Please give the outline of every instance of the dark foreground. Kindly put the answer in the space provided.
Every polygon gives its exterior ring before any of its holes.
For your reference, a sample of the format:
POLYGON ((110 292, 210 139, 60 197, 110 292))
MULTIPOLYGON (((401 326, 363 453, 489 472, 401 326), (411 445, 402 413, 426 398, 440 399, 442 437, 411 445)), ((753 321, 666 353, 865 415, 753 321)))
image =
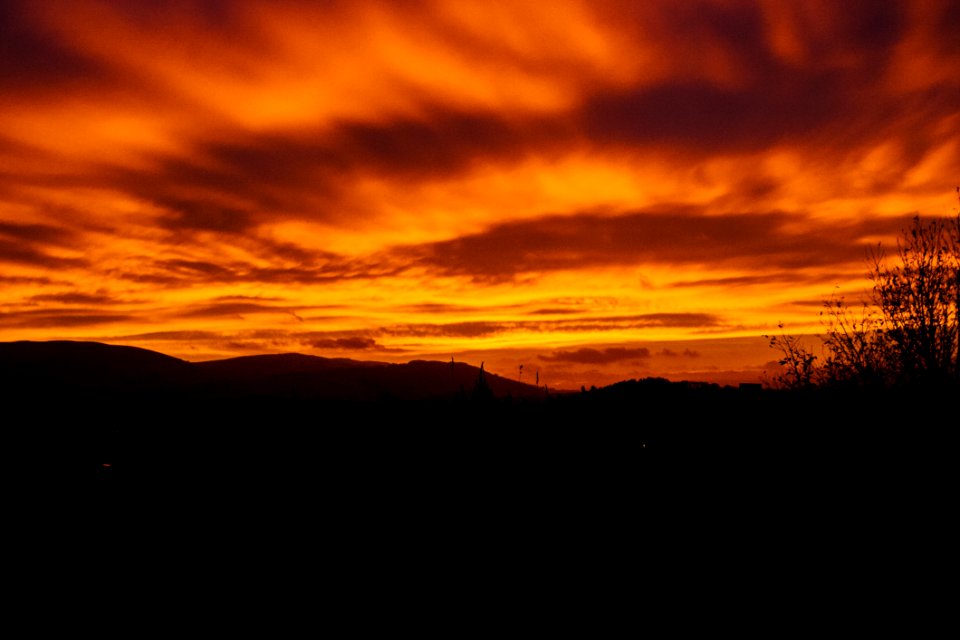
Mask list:
MULTIPOLYGON (((17 408, 3 430, 9 442, 33 449, 31 459, 48 459, 76 482, 101 492, 160 491, 208 485, 226 494, 261 488, 299 488, 314 485, 346 491, 379 488, 431 493, 454 500, 456 491, 517 487, 590 491, 598 500, 625 498, 657 481, 698 485, 704 493, 725 485, 749 492, 773 491, 774 486, 814 486, 841 478, 876 487, 889 484, 891 490, 953 481, 957 429, 948 412, 957 399, 938 393, 797 393, 691 386, 643 380, 585 393, 555 394, 540 399, 458 398, 412 401, 341 402, 326 400, 246 396, 203 398, 140 390, 136 393, 72 396, 62 390, 56 399, 21 393, 6 404, 17 408)), ((38 461, 38 474, 51 471, 38 461)))
MULTIPOLYGON (((567 601, 571 611, 542 614, 567 621, 588 602, 599 611, 635 611, 638 589, 669 599, 692 590, 728 594, 731 580, 749 585, 751 605, 805 612, 806 605, 782 594, 803 584, 824 606, 845 608, 853 584, 901 603, 903 590, 940 565, 950 547, 957 475, 955 423, 936 419, 943 394, 794 394, 680 385, 649 381, 541 399, 459 397, 426 401, 349 402, 252 396, 196 397, 142 389, 136 393, 44 396, 22 393, 6 400, 30 418, 5 421, 6 452, 28 464, 13 491, 46 515, 79 511, 46 530, 51 550, 90 539, 65 554, 90 561, 93 576, 109 561, 113 584, 134 584, 144 576, 168 575, 180 590, 205 598, 203 584, 185 576, 209 574, 260 594, 303 581, 323 586, 325 602, 361 619, 373 614, 364 603, 427 599, 425 618, 439 622, 437 608, 482 625, 489 609, 530 611, 535 600, 567 601), (258 572, 276 579, 250 579, 258 572)), ((595 630, 607 618, 589 614, 578 623, 595 630)), ((398 607, 391 620, 422 610, 398 607)))
POLYGON ((0 397, 5 411, 1 436, 9 460, 20 467, 18 488, 89 500, 113 515, 158 502, 213 511, 225 505, 306 508, 340 521, 392 527, 414 522, 443 526, 466 517, 508 525, 549 512, 582 525, 598 518, 631 521, 662 506, 676 515, 743 511, 754 516, 818 512, 845 519, 863 509, 896 510, 896 504, 923 513, 941 513, 957 480, 957 388, 882 391, 833 390, 790 392, 649 380, 630 381, 580 393, 559 394, 500 378, 462 364, 415 362, 404 365, 331 360, 293 354, 222 361, 200 366, 144 350, 89 343, 0 343, 0 397))

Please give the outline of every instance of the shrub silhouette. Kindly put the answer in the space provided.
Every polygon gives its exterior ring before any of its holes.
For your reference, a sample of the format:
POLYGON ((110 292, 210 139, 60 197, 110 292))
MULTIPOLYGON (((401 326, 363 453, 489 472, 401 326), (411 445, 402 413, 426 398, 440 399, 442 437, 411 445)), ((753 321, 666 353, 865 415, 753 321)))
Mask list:
POLYGON ((925 221, 917 217, 899 240, 895 257, 891 261, 880 246, 872 255, 869 276, 874 286, 869 300, 856 311, 842 297, 828 300, 821 314, 827 329, 823 342, 823 357, 819 359, 799 337, 789 335, 767 336, 771 346, 781 352, 780 364, 785 368, 775 381, 785 388, 800 388, 820 385, 875 387, 956 385, 960 379, 960 363, 957 358, 960 338, 960 217, 925 221))

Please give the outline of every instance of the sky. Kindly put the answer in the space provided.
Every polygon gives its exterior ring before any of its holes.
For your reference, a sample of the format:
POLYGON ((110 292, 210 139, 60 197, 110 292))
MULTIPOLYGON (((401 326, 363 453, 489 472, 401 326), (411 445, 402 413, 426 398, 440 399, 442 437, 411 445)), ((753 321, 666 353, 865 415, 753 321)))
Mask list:
POLYGON ((863 296, 869 247, 892 243, 911 217, 955 214, 960 167, 960 5, 955 1, 481 1, 340 1, 0 1, 0 340, 94 340, 149 348, 192 361, 264 353, 294 352, 392 362, 453 358, 508 375, 565 389, 649 376, 727 382, 762 380, 777 357, 763 338, 782 322, 795 333, 820 331, 818 311, 828 296, 863 296))

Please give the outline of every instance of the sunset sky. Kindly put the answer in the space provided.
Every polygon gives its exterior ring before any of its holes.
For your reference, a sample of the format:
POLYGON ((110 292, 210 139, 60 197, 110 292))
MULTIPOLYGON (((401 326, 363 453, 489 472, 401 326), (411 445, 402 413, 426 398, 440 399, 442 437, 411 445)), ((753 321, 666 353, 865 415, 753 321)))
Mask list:
POLYGON ((0 340, 88 339, 144 347, 192 360, 284 351, 395 362, 421 358, 466 361, 515 378, 519 365, 551 386, 573 388, 650 375, 727 382, 756 379, 775 356, 761 337, 782 321, 796 332, 817 332, 819 306, 831 293, 855 298, 865 290, 867 247, 893 240, 912 215, 951 215, 960 174, 960 15, 957 1, 525 1, 373 2, 0 0, 0 340))

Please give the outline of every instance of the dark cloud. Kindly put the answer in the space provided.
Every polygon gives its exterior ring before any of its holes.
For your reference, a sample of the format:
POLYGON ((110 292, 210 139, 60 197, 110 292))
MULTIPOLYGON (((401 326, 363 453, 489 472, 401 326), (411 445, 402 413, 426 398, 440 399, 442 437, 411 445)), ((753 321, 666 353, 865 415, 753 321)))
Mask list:
POLYGON ((27 300, 32 303, 43 303, 41 304, 56 303, 70 305, 112 305, 122 302, 111 295, 96 293, 91 294, 78 292, 66 292, 64 293, 42 294, 32 296, 27 300))
POLYGON ((77 51, 68 47, 41 27, 35 18, 32 3, 3 0, 0 4, 0 86, 6 91, 24 91, 32 93, 53 93, 80 80, 102 79, 107 76, 104 67, 77 51))
POLYGON ((173 259, 150 262, 140 270, 123 272, 117 275, 131 281, 173 286, 203 283, 208 284, 224 284, 254 282, 269 284, 319 284, 360 279, 371 279, 400 274, 409 267, 391 257, 371 256, 364 258, 342 258, 318 252, 312 261, 290 264, 285 254, 274 256, 271 262, 277 266, 261 266, 249 262, 235 261, 220 263, 202 260, 173 259))
MULTIPOLYGON (((911 137, 873 188, 887 187, 942 141, 936 125, 956 111, 955 87, 933 87, 920 94, 886 94, 876 89, 879 64, 869 59, 853 70, 791 70, 770 59, 745 83, 726 88, 701 80, 687 80, 592 94, 579 112, 548 117, 514 116, 508 118, 486 112, 458 112, 436 106, 416 119, 396 119, 378 123, 339 121, 319 130, 299 130, 296 135, 235 130, 223 140, 193 140, 194 156, 154 157, 149 171, 118 167, 102 179, 165 210, 157 224, 173 232, 209 231, 240 235, 272 220, 296 218, 344 223, 362 211, 351 188, 354 177, 374 175, 400 182, 422 182, 463 174, 477 166, 529 156, 548 158, 584 145, 608 151, 612 145, 645 152, 666 145, 696 161, 712 154, 755 151, 788 142, 839 162, 882 137, 900 139, 907 130, 911 137)), ((737 187, 741 197, 754 197, 773 191, 777 185, 758 174, 737 187)))
POLYGON ((583 311, 581 310, 566 308, 542 308, 530 311, 528 315, 566 315, 580 313, 583 311))
POLYGON ((182 331, 163 331, 100 337, 95 339, 123 344, 130 343, 178 343, 189 344, 193 348, 199 348, 221 351, 237 350, 266 352, 319 350, 397 352, 402 349, 386 347, 364 332, 291 331, 279 329, 270 329, 258 330, 249 330, 225 332, 188 330, 182 331))
POLYGON ((398 308, 399 311, 417 313, 437 314, 452 313, 471 312, 480 310, 478 307, 443 303, 418 303, 420 304, 406 305, 398 308))
POLYGON ((515 328, 518 323, 510 323, 475 321, 473 322, 465 322, 441 324, 407 324, 385 327, 379 330, 386 335, 416 337, 478 337, 496 334, 515 328))
POLYGON ((465 113, 434 107, 425 117, 415 120, 395 120, 387 124, 345 123, 338 126, 331 150, 335 157, 348 160, 353 165, 373 169, 376 173, 406 178, 421 176, 433 177, 451 175, 464 171, 476 159, 497 160, 535 150, 540 154, 548 153, 563 142, 571 140, 576 130, 562 120, 523 118, 509 120, 487 112, 465 113))
POLYGON ((267 302, 280 302, 284 299, 277 297, 243 295, 226 295, 213 298, 213 302, 245 302, 249 301, 266 303, 267 302))
POLYGON ((189 307, 178 310, 171 315, 183 318, 211 318, 229 316, 240 316, 245 314, 268 313, 289 313, 289 309, 270 305, 251 302, 222 302, 213 304, 189 307))
POLYGON ((50 255, 42 250, 32 246, 28 243, 14 242, 0 239, 0 262, 6 262, 53 269, 51 270, 86 266, 87 262, 80 258, 67 258, 50 255))
POLYGON ((160 261, 155 263, 156 267, 172 276, 182 275, 192 279, 231 280, 234 275, 234 271, 230 268, 209 262, 177 259, 173 260, 160 261))
POLYGON ((179 200, 164 203, 170 210, 170 214, 160 219, 159 223, 161 227, 178 231, 211 231, 220 233, 237 234, 249 231, 256 225, 250 212, 230 207, 226 207, 201 200, 179 200))
POLYGON ((77 241, 74 233, 65 228, 41 224, 27 224, 4 221, 0 221, 0 261, 56 269, 85 266, 87 262, 80 258, 67 258, 49 255, 47 248, 57 248, 70 247, 77 241))
POLYGON ((370 350, 383 348, 374 339, 363 337, 350 337, 348 338, 336 338, 320 339, 314 340, 309 343, 313 348, 324 350, 325 349, 348 350, 370 350))
POLYGON ((659 327, 682 328, 721 331, 730 327, 722 322, 716 315, 704 313, 666 313, 664 314, 647 314, 548 321, 534 325, 542 331, 558 330, 571 331, 600 331, 614 329, 639 329, 659 327))
POLYGON ((100 337, 103 341, 110 342, 123 343, 144 341, 145 342, 181 342, 198 344, 226 340, 225 333, 197 330, 174 330, 172 331, 163 331, 116 335, 100 337))
POLYGON ((4 221, 0 221, 0 235, 14 240, 63 246, 68 245, 73 237, 72 233, 64 228, 41 224, 24 224, 4 221))
POLYGON ((575 350, 561 350, 555 351, 548 355, 537 356, 542 360, 550 362, 563 362, 583 364, 606 364, 628 360, 639 360, 648 359, 651 355, 649 349, 643 348, 612 347, 603 349, 583 348, 575 350))
MULTIPOLYGON (((783 283, 795 283, 801 280, 808 283, 816 283, 833 281, 840 275, 835 271, 829 274, 802 273, 795 271, 781 271, 773 273, 764 273, 742 276, 734 276, 718 278, 705 278, 693 280, 683 280, 670 283, 666 286, 673 288, 708 287, 735 287, 765 285, 783 283)), ((863 268, 854 271, 859 275, 863 268)))
POLYGON ((578 332, 622 328, 651 328, 656 327, 703 328, 720 326, 720 321, 714 314, 698 313, 657 313, 651 314, 586 317, 553 320, 493 321, 475 321, 440 324, 401 324, 384 327, 379 330, 383 335, 418 337, 475 337, 488 336, 511 331, 521 330, 541 332, 562 331, 578 332))
POLYGON ((629 316, 621 316, 609 318, 613 320, 622 320, 644 326, 655 327, 699 327, 714 326, 720 323, 716 315, 705 313, 654 313, 629 316))
POLYGON ((277 132, 257 133, 238 128, 213 140, 191 140, 192 156, 155 154, 148 170, 119 165, 105 170, 101 179, 161 208, 164 212, 157 220, 158 225, 176 234, 203 231, 244 235, 259 225, 278 219, 298 218, 319 221, 350 222, 360 212, 351 186, 355 177, 375 175, 404 182, 429 180, 466 173, 478 161, 511 160, 532 152, 542 156, 565 149, 578 134, 567 119, 506 118, 494 113, 456 111, 436 105, 426 107, 420 118, 395 119, 379 123, 342 120, 316 130, 301 127, 294 135, 277 132))
POLYGON ((0 275, 0 283, 14 285, 24 284, 43 285, 54 285, 59 283, 49 278, 43 277, 21 276, 12 276, 0 275))
POLYGON ((213 32, 235 35, 250 35, 247 30, 242 29, 244 23, 240 19, 244 3, 234 0, 192 0, 188 3, 149 2, 127 2, 123 0, 110 0, 106 3, 126 20, 143 28, 151 29, 176 27, 188 19, 193 24, 213 32))
POLYGON ((407 265, 381 262, 374 259, 344 260, 313 267, 256 267, 239 272, 237 281, 246 281, 285 284, 322 284, 349 280, 382 278, 401 274, 407 269, 407 265))
POLYGON ((698 358, 701 354, 694 350, 688 348, 683 350, 681 353, 669 348, 663 348, 655 354, 658 356, 672 358, 684 357, 685 358, 698 358))
POLYGON ((333 207, 340 172, 332 169, 320 170, 308 152, 309 146, 288 144, 283 137, 259 137, 244 130, 232 131, 234 141, 228 143, 192 141, 194 152, 190 157, 155 154, 148 169, 119 165, 103 170, 99 179, 142 200, 152 203, 162 211, 155 224, 175 235, 203 231, 233 235, 243 234, 272 219, 295 216, 317 218, 333 207), (325 175, 329 177, 329 186, 325 185, 325 175))
MULTIPOLYGON (((732 78, 725 82, 698 77, 694 68, 661 83, 593 94, 581 111, 583 128, 592 139, 606 144, 646 146, 670 145, 695 154, 758 150, 780 141, 797 141, 811 134, 828 139, 833 130, 874 138, 883 114, 877 103, 896 104, 901 99, 878 90, 879 82, 907 25, 903 2, 852 2, 824 17, 817 5, 790 5, 781 19, 790 21, 802 40, 804 64, 782 60, 769 44, 770 28, 759 4, 737 3, 726 5, 695 3, 670 8, 669 19, 650 20, 649 7, 638 7, 634 24, 628 18, 632 8, 616 4, 617 24, 642 40, 650 37, 650 28, 660 40, 670 42, 675 55, 688 58, 693 66, 713 45, 725 58, 732 78)), ((684 70, 683 59, 677 65, 684 70)))
POLYGON ((100 325, 129 321, 136 318, 128 314, 105 313, 97 309, 83 308, 81 309, 53 309, 18 311, 0 313, 0 326, 8 328, 65 328, 100 325))
POLYGON ((707 83, 694 83, 658 86, 616 94, 596 96, 584 109, 584 126, 589 135, 598 142, 637 145, 673 144, 699 152, 744 151, 760 149, 789 134, 805 134, 822 126, 836 113, 839 79, 832 81, 813 76, 806 84, 782 95, 768 92, 767 87, 738 91, 719 88, 707 83), (814 101, 806 96, 816 96, 814 101))
MULTIPOLYGON (((340 309, 341 305, 331 305, 303 307, 293 307, 286 305, 273 304, 270 300, 247 296, 224 296, 206 304, 178 307, 164 313, 171 318, 200 318, 239 317, 255 314, 279 314, 291 316, 300 322, 306 321, 297 311, 324 309, 340 309)), ((312 315, 307 317, 311 320, 338 318, 342 316, 320 316, 312 315)))
MULTIPOLYGON (((302 132, 296 137, 235 131, 230 142, 195 142, 195 156, 204 161, 173 157, 155 159, 149 172, 118 167, 107 181, 164 209, 157 224, 172 232, 210 231, 228 234, 246 234, 271 220, 296 218, 343 223, 362 212, 350 187, 355 176, 375 174, 394 181, 428 181, 466 173, 476 165, 512 160, 532 154, 545 159, 585 143, 602 150, 614 145, 643 151, 666 144, 698 158, 717 153, 751 152, 785 141, 804 146, 815 140, 821 155, 830 147, 830 158, 837 163, 884 135, 898 140, 905 129, 911 130, 911 139, 872 188, 886 188, 942 141, 934 127, 942 118, 956 112, 953 88, 931 88, 923 95, 866 95, 843 73, 789 73, 777 68, 772 75, 794 78, 788 86, 778 87, 761 80, 740 89, 721 88, 705 82, 674 83, 591 96, 579 116, 558 115, 553 119, 515 117, 508 121, 493 115, 434 111, 417 120, 395 120, 382 123, 340 122, 319 133, 302 132), (864 100, 872 103, 869 112, 863 109, 864 100), (226 207, 224 201, 244 203, 226 207)), ((737 187, 739 197, 757 197, 777 189, 776 183, 757 175, 737 187)))
POLYGON ((670 210, 660 208, 616 216, 588 213, 501 224, 485 232, 407 250, 420 255, 419 262, 441 273, 486 278, 511 278, 517 274, 598 266, 656 263, 660 264, 789 269, 830 266, 863 260, 870 242, 864 240, 884 233, 894 235, 906 218, 831 222, 829 230, 802 214, 781 212, 707 215, 689 208, 670 210))

